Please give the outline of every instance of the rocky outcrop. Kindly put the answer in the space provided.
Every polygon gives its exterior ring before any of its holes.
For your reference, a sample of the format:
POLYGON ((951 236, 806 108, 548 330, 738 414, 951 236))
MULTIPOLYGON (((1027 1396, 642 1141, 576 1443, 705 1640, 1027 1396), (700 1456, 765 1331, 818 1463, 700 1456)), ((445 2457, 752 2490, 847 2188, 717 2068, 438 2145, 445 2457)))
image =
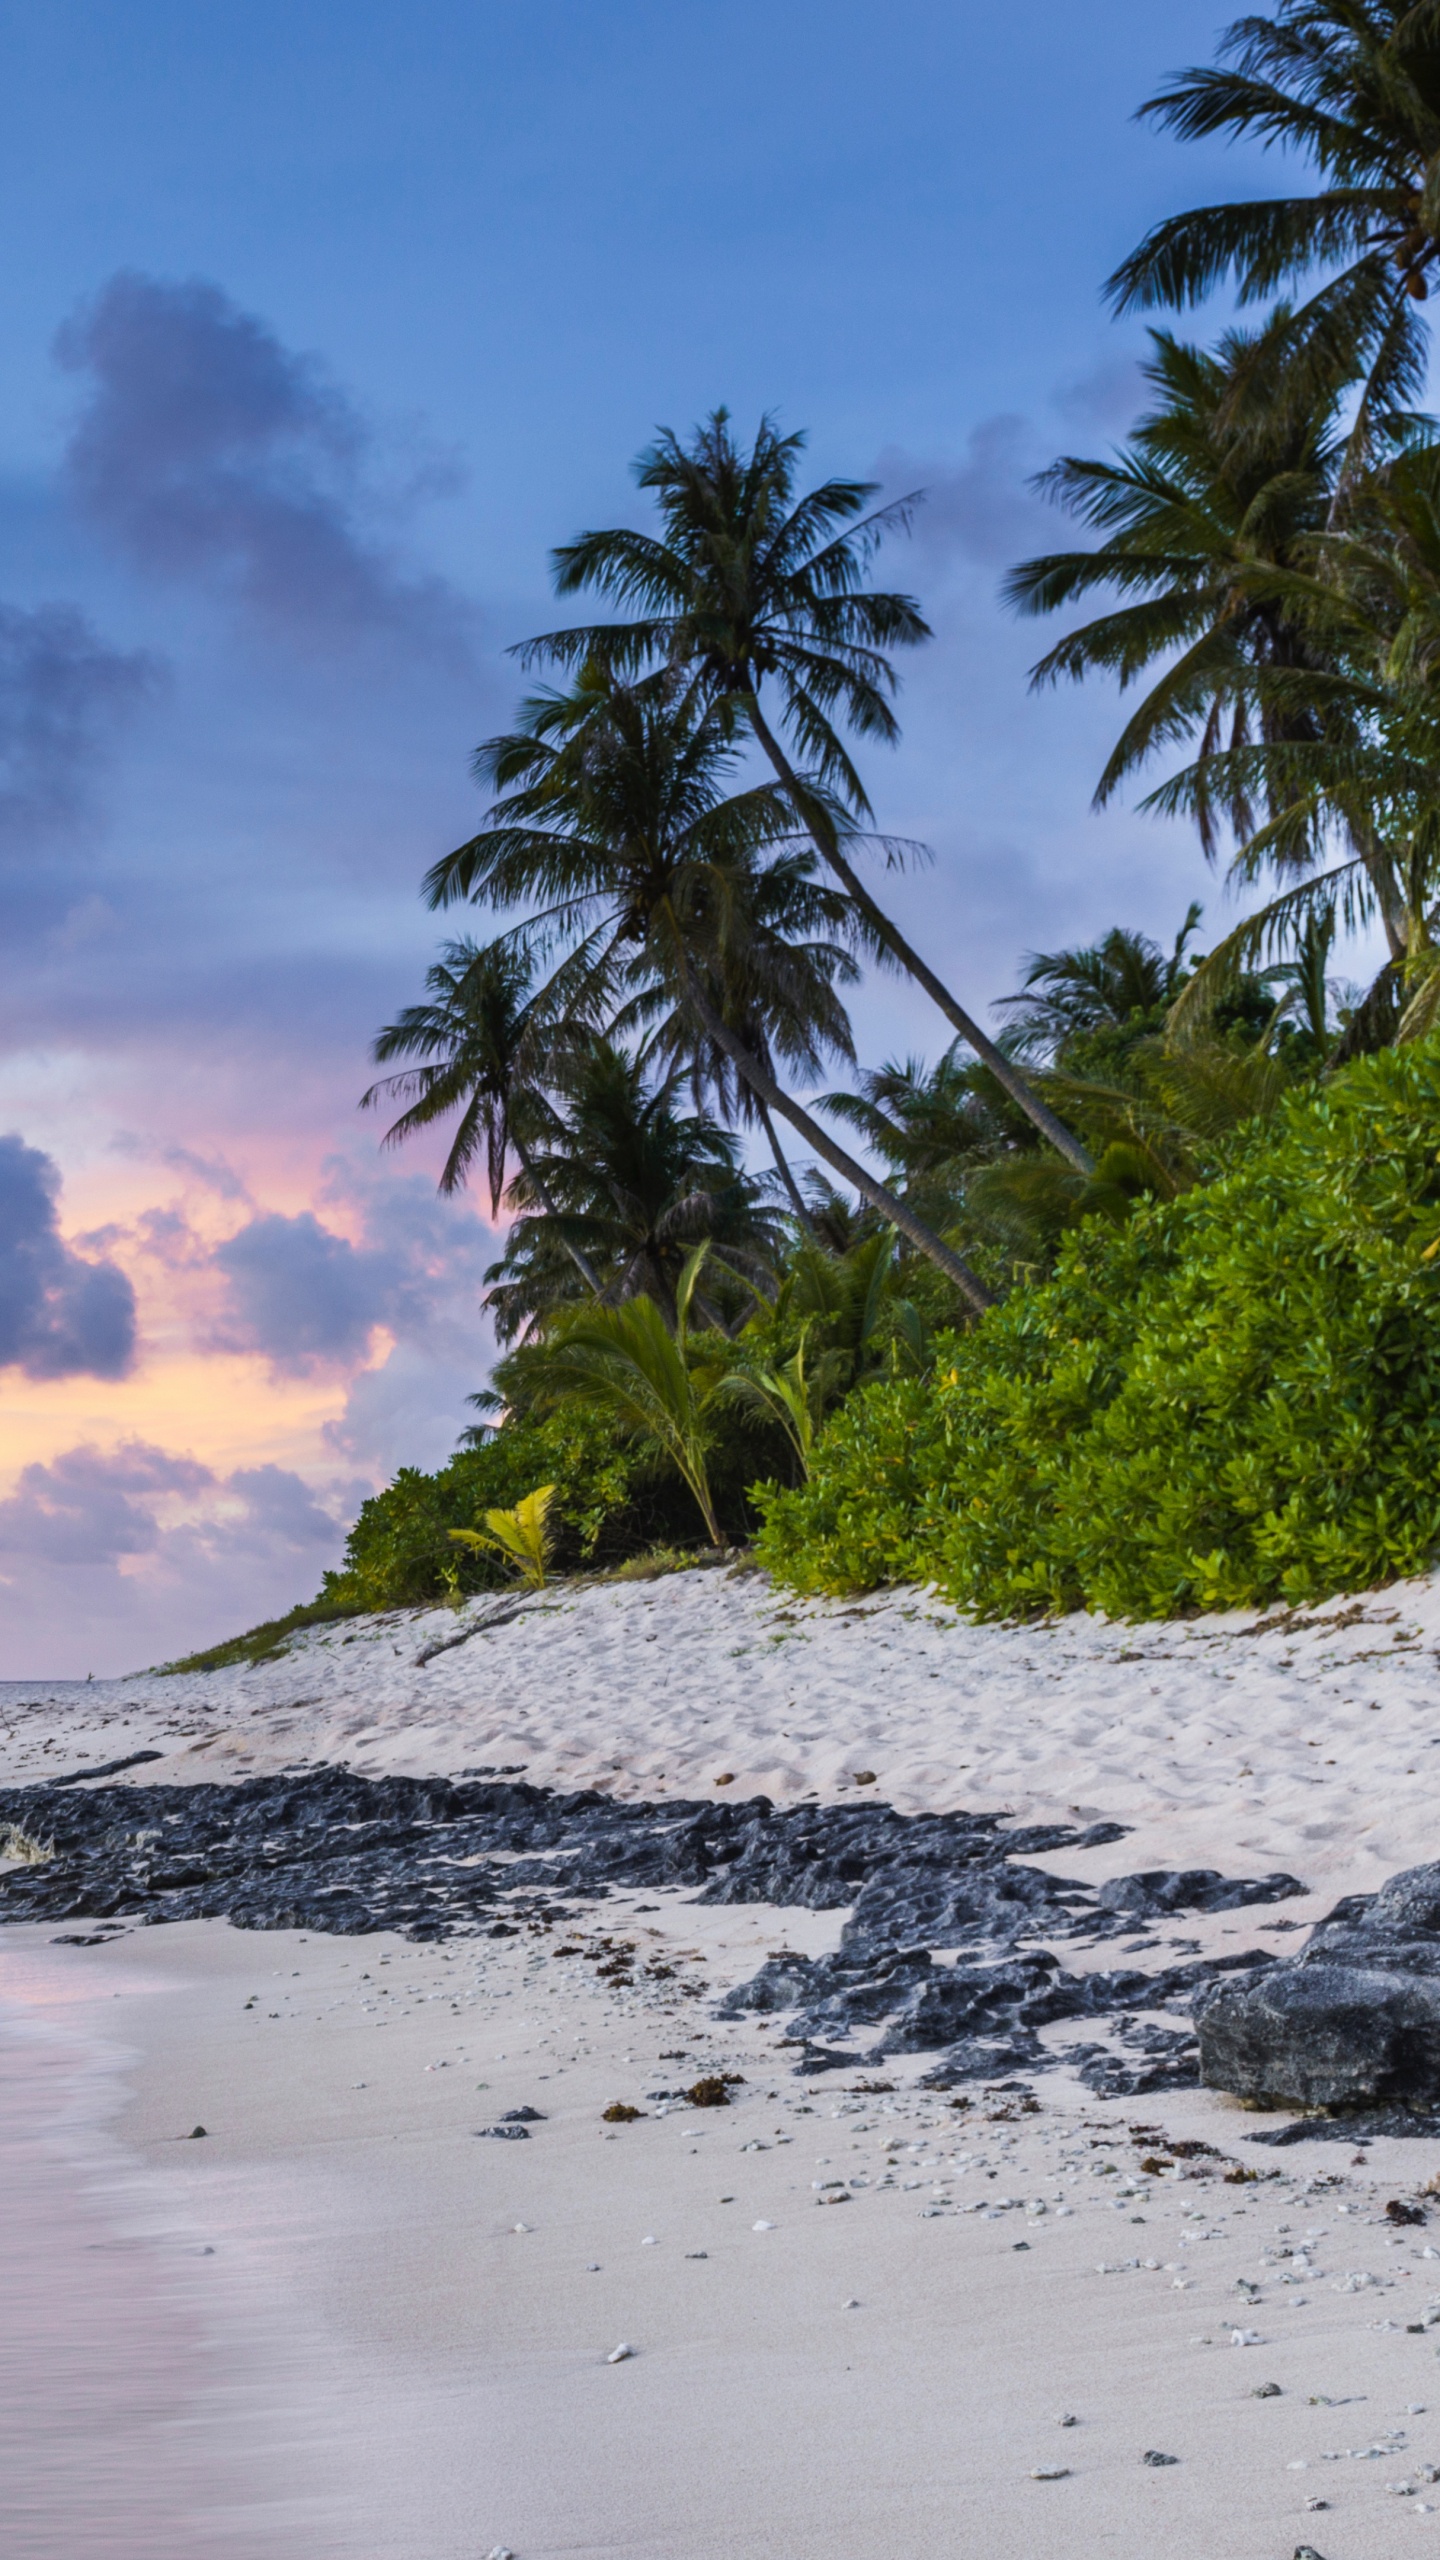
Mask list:
POLYGON ((1334 2110, 1396 2101, 1422 2105, 1440 2100, 1440 1869, 1440 1862, 1399 1873, 1374 1895, 1345 1897, 1316 1928, 1302 1953, 1245 1980, 1206 1987, 1197 1998, 1195 2010, 1203 2084, 1260 2104, 1334 2110))

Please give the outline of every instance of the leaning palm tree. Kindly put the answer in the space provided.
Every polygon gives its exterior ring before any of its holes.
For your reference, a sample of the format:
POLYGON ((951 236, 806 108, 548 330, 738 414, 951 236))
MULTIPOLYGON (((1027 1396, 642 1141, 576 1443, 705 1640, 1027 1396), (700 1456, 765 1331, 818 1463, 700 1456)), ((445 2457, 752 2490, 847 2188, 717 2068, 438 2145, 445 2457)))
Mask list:
POLYGON ((595 660, 632 679, 653 668, 682 672, 753 737, 771 766, 795 822, 806 830, 879 944, 916 980, 1054 1146, 1079 1165, 1089 1163, 1085 1151, 882 909, 851 861, 859 823, 872 815, 863 783, 837 726, 890 743, 898 734, 890 652, 930 636, 912 597, 866 587, 867 564, 883 537, 908 522, 914 496, 866 512, 877 484, 834 478, 796 499, 796 475, 805 439, 763 418, 748 454, 733 435, 728 412, 719 408, 685 445, 667 428, 637 460, 634 476, 658 500, 660 536, 620 528, 586 533, 553 554, 557 588, 564 595, 592 589, 637 612, 633 621, 550 632, 524 645, 522 660, 576 667, 595 660), (766 714, 767 695, 779 702, 775 727, 766 714))
MULTIPOLYGON (((1194 734, 1202 760, 1248 741, 1254 714, 1249 671, 1307 667, 1315 653, 1301 617, 1287 611, 1274 572, 1297 565, 1327 520, 1339 461, 1339 384, 1301 413, 1276 395, 1255 415, 1236 414, 1243 386, 1276 381, 1289 315, 1282 310, 1257 334, 1230 330, 1212 353, 1156 331, 1144 373, 1156 397, 1123 449, 1108 462, 1065 456, 1040 476, 1036 486, 1103 538, 1091 549, 1047 554, 1022 563, 1006 581, 1006 600, 1025 614, 1049 613, 1109 589, 1109 609, 1066 634, 1031 670, 1033 687, 1098 674, 1146 688, 1105 764, 1094 801, 1101 807, 1158 752, 1194 734)), ((1256 815, 1243 793, 1224 804, 1201 794, 1194 810, 1206 855, 1215 858, 1222 819, 1241 837, 1252 832, 1256 815)), ((1315 735, 1313 713, 1273 705, 1266 734, 1315 735)))
MULTIPOLYGON (((447 944, 426 977, 428 1001, 407 1008, 378 1034, 371 1052, 377 1065, 405 1057, 414 1063, 374 1083, 361 1098, 361 1109, 401 1100, 407 1105, 384 1135, 383 1145, 393 1147, 459 1113, 438 1186, 444 1195, 462 1188, 476 1159, 485 1159, 492 1218, 497 1214, 512 1152, 545 1206, 545 1180, 535 1167, 536 1138, 554 1118, 542 1090, 548 1030, 534 1000, 532 965, 517 945, 496 943, 482 947, 464 938, 447 944)), ((589 1291, 598 1293, 600 1281, 580 1245, 567 1238, 565 1248, 589 1291)))
POLYGON ((680 1006, 753 1094, 792 1125, 815 1153, 929 1256, 978 1310, 990 1304, 990 1293, 958 1255, 837 1142, 781 1085, 726 1017, 726 992, 759 949, 754 924, 757 886, 771 857, 793 840, 790 796, 774 784, 726 794, 738 758, 729 721, 678 683, 629 688, 592 664, 571 696, 542 695, 528 706, 520 729, 480 750, 476 770, 501 790, 482 832, 431 868, 425 888, 434 907, 469 897, 526 917, 513 931, 517 946, 555 960, 543 999, 548 1012, 593 1021, 651 989, 680 1006))
POLYGON ((1313 192, 1194 209, 1159 222, 1111 279, 1107 290, 1118 311, 1196 303, 1228 277, 1235 280, 1242 303, 1262 300, 1319 270, 1323 280, 1287 324, 1293 386, 1301 402, 1337 378, 1367 377, 1348 440, 1345 481, 1365 462, 1385 417, 1408 407, 1425 380, 1426 333, 1419 316, 1440 256, 1440 18, 1430 0, 1280 0, 1272 15, 1239 17, 1219 40, 1220 64, 1188 69, 1142 107, 1140 116, 1187 139, 1256 139, 1306 157, 1322 182, 1313 192))

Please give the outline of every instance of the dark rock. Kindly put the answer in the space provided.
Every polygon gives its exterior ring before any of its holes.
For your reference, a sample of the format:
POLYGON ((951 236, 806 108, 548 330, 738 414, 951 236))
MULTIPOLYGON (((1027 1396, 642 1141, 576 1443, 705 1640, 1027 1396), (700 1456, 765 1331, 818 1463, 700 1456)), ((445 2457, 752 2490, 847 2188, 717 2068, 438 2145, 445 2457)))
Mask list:
POLYGON ((1152 1919, 1186 1910, 1213 1912, 1272 1902, 1302 1894, 1306 1889, 1300 1881, 1282 1871, 1261 1879, 1229 1879, 1211 1869, 1175 1872, 1147 1871, 1111 1879, 1099 1887, 1095 1898, 1101 1909, 1133 1919, 1152 1919))
MULTIPOLYGON (((1072 1937, 1120 1937, 1135 1925, 1138 1889, 1158 1908, 1237 1907, 1295 1891, 1293 1878, 1225 1879, 1206 1869, 1169 1878, 1157 1870, 1100 1890, 1027 1863, 1032 1856, 1105 1845, 1125 1836, 1119 1824, 1007 1826, 997 1815, 902 1815, 883 1803, 777 1809, 764 1797, 732 1803, 631 1803, 598 1793, 553 1794, 498 1770, 491 1779, 369 1778, 325 1767, 220 1785, 0 1789, 0 1817, 56 1842, 53 1862, 0 1875, 0 1920, 138 1922, 224 1918, 237 1927, 352 1935, 390 1929, 422 1943, 463 1935, 509 1939, 617 1891, 681 1888, 706 1902, 846 1911, 837 1951, 823 1958, 777 1955, 721 2003, 721 2014, 786 2014, 802 2073, 855 2068, 891 2053, 938 2053, 939 2085, 1045 2061, 1036 2031, 1054 2021, 1180 2007, 1219 1971, 1274 1962, 1256 1950, 1147 1973, 1131 1965, 1070 1974, 1056 1950, 1072 1937)), ((1167 2046, 1121 2068, 1152 2072, 1179 2067, 1167 2046)), ((1136 2088, 1181 2085, 1152 2076, 1136 2088)))
POLYGON ((1001 2043, 970 2038, 957 2043, 920 2080, 919 2086, 945 2090, 972 2080, 994 2081, 1015 2070, 1037 2067, 1049 2059, 1033 2037, 1015 2036, 1001 2043))
POLYGON ((1203 2082, 1259 2103, 1333 2110, 1382 2103, 1419 2105, 1440 2099, 1440 1869, 1440 1863, 1402 1872, 1372 1896, 1346 1896, 1318 1926, 1300 1954, 1243 1983, 1220 1984, 1202 1991, 1195 2008, 1203 2082))
POLYGON ((503 2112, 500 2122, 507 2125, 542 2122, 547 2120, 543 2113, 530 2106, 526 2105, 503 2112))
POLYGON ((142 1749, 124 1756, 95 1766, 78 1769, 50 1779, 47 1783, 52 1787, 69 1787, 85 1781, 108 1778, 130 1768, 159 1760, 165 1756, 159 1749, 142 1749))
POLYGON ((501 2140, 517 2140, 530 2138, 528 2126, 505 2119, 494 2125, 476 2130, 476 2137, 501 2140))

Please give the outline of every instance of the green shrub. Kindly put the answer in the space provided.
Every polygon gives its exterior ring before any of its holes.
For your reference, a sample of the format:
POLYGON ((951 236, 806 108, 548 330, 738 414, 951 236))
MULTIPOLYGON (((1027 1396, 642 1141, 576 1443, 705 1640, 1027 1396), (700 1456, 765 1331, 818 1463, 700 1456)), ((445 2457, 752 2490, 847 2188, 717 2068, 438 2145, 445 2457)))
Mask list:
POLYGON ((780 1580, 799 1590, 840 1591, 903 1578, 927 1581, 982 1617, 1087 1606, 1130 1618, 1319 1597, 1424 1569, 1440 1541, 1440 1043, 1431 1041, 1357 1062, 1316 1093, 1289 1099, 1274 1120, 1232 1142, 1219 1178, 1171 1203, 1142 1206, 1120 1230, 1091 1220, 1064 1245, 1053 1280, 1017 1290, 967 1334, 945 1338, 925 1381, 885 1381, 850 1398, 819 1441, 805 1487, 754 1489, 765 1520, 757 1551, 780 1580))
MULTIPOLYGON (((409 1468, 363 1505, 349 1536, 343 1565, 325 1577, 320 1604, 352 1612, 426 1603, 508 1584, 500 1558, 454 1544, 450 1532, 482 1526, 487 1510, 511 1508, 542 1484, 557 1487, 546 1525, 554 1540, 555 1571, 607 1567, 660 1545, 694 1547, 703 1537, 693 1498, 679 1476, 659 1473, 650 1454, 618 1434, 611 1422, 567 1400, 542 1420, 508 1420, 480 1446, 463 1449, 433 1475, 409 1468)), ((736 1421, 711 1467, 716 1502, 729 1536, 747 1536, 756 1523, 746 1490, 758 1468, 777 1465, 784 1449, 778 1432, 765 1434, 736 1421)))

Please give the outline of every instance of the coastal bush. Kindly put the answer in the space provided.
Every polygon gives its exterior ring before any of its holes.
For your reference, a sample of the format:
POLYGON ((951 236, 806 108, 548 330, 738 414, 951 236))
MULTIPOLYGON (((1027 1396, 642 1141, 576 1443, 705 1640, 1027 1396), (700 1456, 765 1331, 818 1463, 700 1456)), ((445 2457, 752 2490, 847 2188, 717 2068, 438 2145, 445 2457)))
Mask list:
MULTIPOLYGON (((482 1524, 489 1509, 512 1509, 542 1484, 557 1488, 546 1518, 555 1571, 603 1570, 659 1549, 693 1549, 703 1535, 692 1495, 678 1475, 659 1472, 653 1452, 623 1438, 609 1418, 568 1399, 540 1419, 509 1417, 478 1446, 464 1448, 434 1474, 403 1468, 390 1485, 364 1503, 351 1531, 341 1567, 325 1576, 318 1606, 335 1615, 414 1605, 498 1587, 508 1579, 500 1558, 486 1551, 457 1546, 450 1533, 482 1524)), ((758 1521, 746 1491, 759 1469, 777 1465, 777 1437, 737 1423, 711 1465, 712 1492, 719 1516, 730 1538, 749 1536, 758 1521)))
POLYGON ((1230 1143, 1219 1177, 1171 1202, 1142 1204, 1120 1229, 1092 1218, 1063 1245, 1052 1280, 1016 1290, 966 1334, 943 1337, 926 1378, 890 1378, 853 1394, 818 1440, 807 1485, 754 1489, 765 1522, 756 1550, 780 1581, 800 1591, 843 1591, 895 1580, 925 1580, 982 1617, 1087 1606, 1131 1618, 1318 1597, 1422 1570, 1440 1539, 1440 1046, 1434 1039, 1364 1059, 1230 1143))

